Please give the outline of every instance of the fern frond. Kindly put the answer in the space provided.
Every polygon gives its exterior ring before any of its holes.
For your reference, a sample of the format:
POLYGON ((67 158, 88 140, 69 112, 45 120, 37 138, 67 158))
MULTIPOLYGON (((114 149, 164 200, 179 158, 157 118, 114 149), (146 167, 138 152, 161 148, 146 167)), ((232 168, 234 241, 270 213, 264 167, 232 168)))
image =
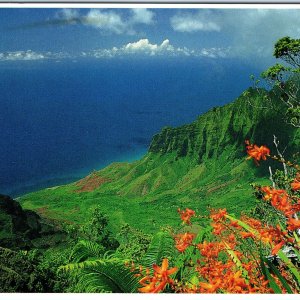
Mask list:
POLYGON ((82 240, 77 243, 72 252, 70 256, 70 259, 72 262, 79 263, 88 259, 96 259, 101 258, 105 251, 105 249, 103 246, 91 241, 88 241, 82 240))
POLYGON ((125 262, 126 261, 114 258, 108 259, 100 259, 96 260, 70 264, 60 267, 60 269, 67 272, 75 270, 84 270, 80 273, 79 286, 81 288, 81 292, 102 292, 125 293, 131 293, 136 292, 138 285, 138 278, 134 276, 134 272, 131 272, 129 268, 125 266, 125 262))
POLYGON ((158 232, 153 238, 146 253, 143 258, 141 262, 143 266, 152 268, 153 264, 160 264, 163 258, 170 258, 174 257, 175 252, 174 241, 173 237, 168 233, 166 232, 158 232))

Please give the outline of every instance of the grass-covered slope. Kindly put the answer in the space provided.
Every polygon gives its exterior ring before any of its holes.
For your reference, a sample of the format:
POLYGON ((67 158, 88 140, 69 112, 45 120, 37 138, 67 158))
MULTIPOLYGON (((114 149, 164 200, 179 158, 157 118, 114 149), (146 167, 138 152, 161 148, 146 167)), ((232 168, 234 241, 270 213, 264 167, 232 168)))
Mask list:
POLYGON ((207 214, 207 207, 226 207, 231 213, 239 213, 252 207, 255 202, 249 182, 267 179, 266 165, 258 169, 250 162, 245 160, 244 142, 246 138, 258 144, 272 145, 273 134, 277 135, 282 145, 287 146, 285 154, 291 153, 300 143, 300 135, 291 127, 282 125, 282 110, 262 109, 269 103, 264 103, 263 92, 249 90, 248 95, 240 97, 234 102, 222 107, 217 107, 202 115, 191 124, 175 128, 165 128, 158 134, 154 136, 147 154, 141 159, 132 163, 114 163, 102 170, 95 172, 79 182, 67 185, 50 188, 23 196, 20 200, 24 207, 32 209, 49 218, 81 223, 85 220, 89 213, 89 209, 99 204, 103 211, 109 215, 115 231, 126 222, 147 232, 154 232, 161 226, 177 223, 178 219, 176 211, 178 207, 189 207, 195 209, 198 213, 203 215, 207 214))

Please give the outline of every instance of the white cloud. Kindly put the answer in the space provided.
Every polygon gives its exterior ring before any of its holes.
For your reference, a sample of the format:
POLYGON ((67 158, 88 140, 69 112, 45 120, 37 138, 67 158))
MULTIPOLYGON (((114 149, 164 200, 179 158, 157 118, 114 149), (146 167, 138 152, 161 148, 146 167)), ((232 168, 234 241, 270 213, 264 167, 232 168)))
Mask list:
POLYGON ((169 39, 163 40, 161 44, 152 43, 147 39, 140 39, 139 41, 128 43, 120 47, 113 47, 109 49, 99 49, 91 51, 85 51, 76 55, 72 55, 66 52, 36 52, 31 50, 21 51, 0 52, 0 61, 29 61, 52 60, 61 61, 67 59, 75 61, 80 58, 82 59, 91 58, 110 58, 128 56, 138 57, 147 56, 184 57, 206 57, 215 59, 218 58, 227 58, 230 49, 220 48, 210 48, 190 49, 186 47, 176 47, 170 43, 169 39))
POLYGON ((138 55, 149 56, 183 56, 206 57, 214 58, 223 57, 221 58, 227 57, 228 49, 218 48, 197 49, 197 50, 186 48, 188 47, 176 47, 172 45, 168 39, 166 39, 160 44, 153 44, 147 39, 141 39, 136 42, 129 43, 120 47, 114 47, 110 49, 100 49, 92 51, 88 53, 84 52, 82 54, 83 57, 90 56, 97 58, 110 58, 118 56, 138 55))
POLYGON ((256 59, 258 60, 272 58, 273 47, 275 42, 280 38, 287 35, 298 39, 300 32, 300 10, 270 9, 248 9, 204 10, 200 9, 195 12, 186 12, 180 11, 170 18, 170 23, 173 29, 178 32, 186 32, 193 33, 203 31, 219 32, 223 35, 216 36, 216 45, 220 45, 224 46, 225 42, 231 49, 229 54, 233 57, 240 57, 251 60, 256 59))
POLYGON ((154 16, 155 16, 154 12, 148 9, 144 8, 136 8, 131 10, 133 15, 131 21, 132 23, 139 24, 153 24, 154 22, 154 16))
POLYGON ((76 24, 77 21, 80 16, 79 15, 79 11, 75 9, 69 9, 65 8, 63 9, 62 9, 56 13, 56 18, 62 19, 68 21, 69 21, 70 24, 76 24))
POLYGON ((71 58, 73 57, 67 53, 63 52, 56 52, 58 53, 49 52, 41 53, 30 50, 25 50, 27 51, 12 51, 0 53, 0 61, 32 61, 49 60, 53 60, 71 58))
POLYGON ((168 39, 164 40, 161 44, 162 45, 155 44, 151 44, 148 39, 142 39, 136 42, 130 43, 129 43, 121 48, 120 50, 123 52, 128 53, 133 53, 133 54, 137 53, 141 53, 151 55, 161 54, 167 52, 174 52, 174 47, 170 44, 168 39))
POLYGON ((228 13, 223 20, 223 24, 224 30, 232 32, 233 50, 233 55, 250 56, 256 55, 263 58, 272 56, 274 43, 280 38, 287 35, 298 39, 300 31, 300 10, 249 10, 242 13, 232 14, 232 18, 229 18, 228 13))
POLYGON ((16 51, 10 52, 0 53, 0 61, 8 61, 25 60, 29 61, 32 60, 40 60, 45 59, 45 56, 43 54, 39 53, 29 50, 25 51, 16 51))
POLYGON ((119 12, 114 10, 100 9, 91 9, 85 14, 79 14, 79 10, 71 9, 63 9, 59 11, 55 16, 67 24, 80 24, 93 27, 98 29, 105 33, 126 34, 135 34, 135 27, 140 24, 150 25, 155 23, 154 22, 155 13, 149 9, 143 8, 134 8, 136 9, 131 9, 128 18, 119 12))
POLYGON ((148 39, 140 39, 139 41, 126 44, 119 48, 115 47, 108 49, 102 49, 96 50, 91 52, 90 55, 97 58, 104 57, 113 57, 118 56, 135 54, 142 55, 151 55, 149 56, 168 54, 172 54, 176 53, 176 49, 171 45, 168 39, 164 40, 161 44, 151 44, 148 39))
POLYGON ((86 16, 82 17, 82 23, 85 25, 89 25, 102 30, 111 32, 119 34, 124 33, 127 29, 127 25, 121 18, 118 14, 112 11, 102 11, 98 9, 91 9, 87 14, 86 16))
POLYGON ((220 26, 214 22, 207 20, 206 21, 206 17, 200 19, 196 17, 193 15, 188 15, 184 16, 180 15, 176 15, 171 18, 171 24, 172 28, 176 31, 182 32, 186 32, 207 31, 220 31, 220 26))

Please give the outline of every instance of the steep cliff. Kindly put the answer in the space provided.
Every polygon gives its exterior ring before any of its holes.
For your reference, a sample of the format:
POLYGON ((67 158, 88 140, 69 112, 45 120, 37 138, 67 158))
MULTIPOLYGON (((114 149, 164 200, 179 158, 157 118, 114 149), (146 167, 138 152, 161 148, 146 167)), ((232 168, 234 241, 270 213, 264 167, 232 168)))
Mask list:
POLYGON ((88 217, 88 209, 100 204, 103 211, 109 215, 113 221, 116 232, 121 225, 125 223, 146 228, 145 231, 154 232, 158 225, 176 224, 178 220, 176 211, 178 207, 191 207, 203 215, 208 214, 208 207, 225 207, 235 214, 252 208, 255 202, 250 183, 259 181, 268 183, 268 167, 271 162, 265 162, 258 168, 250 161, 246 161, 245 138, 257 144, 268 145, 274 154, 273 141, 273 133, 277 136, 280 142, 280 146, 286 157, 299 150, 300 140, 299 131, 284 122, 284 110, 281 102, 275 98, 271 102, 265 96, 267 92, 250 89, 235 101, 222 107, 216 107, 201 116, 193 123, 176 128, 165 128, 159 133, 153 137, 148 153, 141 159, 132 163, 114 163, 99 171, 94 172, 83 180, 67 185, 47 189, 26 195, 20 198, 25 208, 41 211, 48 217, 61 220, 76 222, 81 222, 88 217))

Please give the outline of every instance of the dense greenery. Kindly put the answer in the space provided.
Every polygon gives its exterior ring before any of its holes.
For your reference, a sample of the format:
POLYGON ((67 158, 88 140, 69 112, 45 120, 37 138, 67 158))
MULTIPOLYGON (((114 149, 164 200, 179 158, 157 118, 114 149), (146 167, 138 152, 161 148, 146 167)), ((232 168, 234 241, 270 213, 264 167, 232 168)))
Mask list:
MULTIPOLYGON (((192 247, 180 255, 175 248, 176 236, 193 239, 195 244, 204 244, 213 241, 214 237, 209 216, 212 208, 226 208, 232 221, 245 214, 275 225, 283 220, 275 210, 269 210, 268 204, 261 201, 264 196, 260 188, 269 184, 270 171, 272 180, 277 187, 283 189, 293 181, 297 172, 287 174, 282 166, 283 155, 293 163, 299 163, 300 134, 298 127, 299 97, 298 93, 299 41, 286 37, 276 42, 274 56, 285 61, 291 66, 276 64, 261 75, 272 87, 268 90, 258 88, 256 83, 233 102, 222 107, 216 107, 201 116, 193 123, 176 128, 165 128, 153 138, 147 154, 138 161, 131 163, 115 163, 74 183, 50 188, 25 195, 18 199, 19 203, 0 196, 0 259, 0 292, 137 292, 139 287, 139 272, 144 274, 146 269, 156 265, 158 272, 170 268, 168 274, 173 276, 177 283, 189 277, 189 282, 184 288, 175 284, 177 291, 189 292, 200 283, 193 267, 201 257, 192 247), (246 159, 245 140, 269 146, 272 153, 276 153, 279 159, 261 163, 259 168, 246 159), (197 223, 192 225, 187 222, 179 226, 177 208, 190 208, 197 217, 197 223)), ((220 262, 224 263, 229 258, 236 262, 229 266, 234 269, 239 262, 234 251, 220 249, 220 262)), ((265 252, 256 254, 262 256, 264 276, 268 277, 269 268, 273 268, 264 258, 265 252)), ((170 278, 159 291, 175 292, 170 287, 174 284, 170 278)), ((148 273, 147 280, 153 280, 148 273)))

